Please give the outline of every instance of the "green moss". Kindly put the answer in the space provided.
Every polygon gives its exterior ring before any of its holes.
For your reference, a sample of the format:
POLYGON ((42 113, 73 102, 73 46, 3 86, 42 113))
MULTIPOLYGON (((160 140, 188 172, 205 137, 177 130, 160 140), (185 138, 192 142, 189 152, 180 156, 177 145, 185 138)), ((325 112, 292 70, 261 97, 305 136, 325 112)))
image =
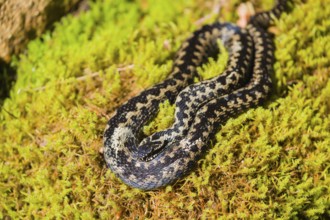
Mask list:
POLYGON ((159 108, 160 108, 158 113, 157 115, 148 125, 144 126, 143 130, 144 134, 148 136, 158 131, 164 130, 165 129, 169 127, 174 121, 175 105, 171 105, 169 101, 167 99, 165 102, 160 104, 159 108))
MULTIPOLYGON (((315 219, 330 216, 329 188, 330 102, 330 34, 330 11, 326 0, 309 1, 304 4, 298 3, 290 14, 284 15, 277 21, 275 30, 276 58, 274 78, 274 93, 268 103, 230 120, 220 128, 212 148, 193 173, 176 184, 154 192, 143 192, 127 187, 107 169, 100 153, 103 130, 108 119, 119 105, 145 88, 164 79, 170 71, 174 54, 182 42, 193 30, 197 29, 200 18, 210 14, 215 6, 212 1, 139 1, 102 0, 92 3, 91 10, 77 17, 68 16, 58 23, 54 31, 46 33, 43 37, 30 43, 27 52, 14 61, 18 71, 17 81, 3 105, 0 116, 0 218, 37 218, 81 219, 146 218, 204 218, 235 219, 239 218, 264 219, 297 219, 302 218, 315 219)), ((158 116, 146 131, 150 133, 168 126, 173 119, 173 108, 165 103, 158 116)), ((221 72, 227 57, 222 57, 200 69, 206 78, 221 72)), ((233 1, 222 10, 221 19, 234 21, 237 16, 234 12, 239 1, 233 1)), ((272 1, 263 1, 260 8, 269 8, 272 1)), ((213 15, 203 23, 211 22, 217 15, 213 15)))

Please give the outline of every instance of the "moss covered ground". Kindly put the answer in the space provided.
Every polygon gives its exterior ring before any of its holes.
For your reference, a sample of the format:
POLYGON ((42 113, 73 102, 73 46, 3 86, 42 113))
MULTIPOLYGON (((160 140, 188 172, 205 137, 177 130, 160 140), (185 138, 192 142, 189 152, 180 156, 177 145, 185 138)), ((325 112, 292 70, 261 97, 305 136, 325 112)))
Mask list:
MULTIPOLYGON (((217 217, 221 219, 323 219, 330 216, 329 170, 330 164, 330 34, 330 9, 328 0, 310 0, 306 2, 298 2, 290 14, 281 16, 272 31, 275 35, 276 57, 273 94, 266 104, 230 120, 220 128, 212 148, 193 173, 174 185, 155 191, 145 192, 127 187, 106 167, 101 154, 103 130, 109 117, 119 105, 145 88, 165 79, 171 68, 173 56, 184 39, 194 30, 217 19, 236 22, 237 18, 236 9, 241 0, 235 0, 223 5, 215 1, 189 0, 160 0, 150 1, 96 0, 91 5, 91 9, 77 17, 67 16, 57 24, 55 30, 30 43, 26 52, 11 62, 17 69, 17 80, 3 104, 0 113, 0 219, 120 219, 124 218, 137 219, 208 219, 217 217), (219 4, 220 12, 216 13, 219 4)), ((145 129, 147 133, 168 125, 173 118, 172 107, 165 103, 155 121, 145 129)), ((223 69, 226 56, 199 69, 207 77, 223 69)), ((269 9, 274 1, 253 1, 257 9, 269 9)))

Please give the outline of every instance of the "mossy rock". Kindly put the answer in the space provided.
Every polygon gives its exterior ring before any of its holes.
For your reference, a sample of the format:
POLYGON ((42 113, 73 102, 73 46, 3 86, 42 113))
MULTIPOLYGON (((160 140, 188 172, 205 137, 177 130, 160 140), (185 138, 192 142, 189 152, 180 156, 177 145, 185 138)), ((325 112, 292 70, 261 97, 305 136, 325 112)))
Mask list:
MULTIPOLYGON (((100 153, 103 131, 107 121, 115 109, 126 100, 146 88, 166 78, 170 70, 175 52, 186 37, 201 25, 218 19, 236 21, 235 9, 241 1, 236 0, 223 7, 220 14, 211 13, 216 5, 214 1, 169 1, 148 1, 99 0, 91 2, 91 9, 77 17, 68 16, 56 25, 55 30, 30 43, 26 52, 12 62, 17 67, 17 80, 10 93, 10 97, 4 101, 0 115, 0 219, 13 219, 91 219, 95 218, 166 219, 206 219, 218 217, 222 219, 310 219, 325 218, 330 215, 329 185, 330 108, 330 8, 326 0, 310 0, 304 3, 298 1, 290 14, 285 14, 277 21, 274 29, 276 49, 275 78, 273 95, 265 105, 248 111, 230 120, 220 128, 212 148, 193 173, 174 185, 153 192, 144 192, 126 186, 107 168, 100 153)), ((207 74, 216 72, 224 62, 219 59, 200 69, 207 74)), ((164 103, 159 118, 168 117, 166 109, 172 107, 164 103)), ((265 1, 259 5, 262 10, 271 7, 273 1, 265 1)), ((156 119, 153 125, 157 128, 169 122, 156 119)))

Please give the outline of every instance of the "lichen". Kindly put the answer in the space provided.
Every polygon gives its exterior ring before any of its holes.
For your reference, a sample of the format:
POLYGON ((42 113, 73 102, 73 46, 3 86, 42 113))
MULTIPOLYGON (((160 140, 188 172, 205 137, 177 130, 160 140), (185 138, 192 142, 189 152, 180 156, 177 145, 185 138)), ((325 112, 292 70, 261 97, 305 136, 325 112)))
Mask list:
MULTIPOLYGON (((217 4, 213 1, 146 1, 99 0, 91 2, 91 9, 77 17, 67 16, 57 24, 55 29, 30 43, 26 52, 12 61, 17 69, 17 80, 10 92, 10 97, 4 101, 0 115, 0 218, 71 219, 111 219, 115 218, 144 219, 210 219, 217 217, 221 219, 305 219, 325 218, 330 215, 329 189, 330 101, 330 20, 330 9, 326 0, 298 2, 291 13, 282 15, 272 30, 276 47, 276 57, 273 96, 262 106, 248 111, 235 118, 231 119, 220 128, 210 151, 192 174, 175 184, 156 191, 144 192, 126 186, 107 168, 101 153, 103 131, 107 121, 118 106, 144 89, 164 79, 170 71, 174 54, 184 39, 194 30, 218 17, 222 20, 236 21, 235 8, 243 1, 235 0, 220 8, 220 15, 211 14, 217 4)), ((218 67, 216 60, 205 66, 205 72, 213 73, 218 67)), ((154 120, 155 128, 168 126, 168 120, 154 120)), ((270 8, 273 1, 259 1, 260 9, 270 8)), ((167 111, 161 110, 161 119, 165 116, 167 111)))

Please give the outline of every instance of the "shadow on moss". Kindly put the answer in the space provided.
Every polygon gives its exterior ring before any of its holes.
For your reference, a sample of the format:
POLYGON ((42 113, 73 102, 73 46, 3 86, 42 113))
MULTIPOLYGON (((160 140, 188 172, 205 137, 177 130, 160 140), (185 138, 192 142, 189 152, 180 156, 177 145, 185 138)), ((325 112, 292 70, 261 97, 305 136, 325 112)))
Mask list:
POLYGON ((10 66, 10 65, 0 58, 0 109, 4 101, 9 95, 10 90, 16 79, 16 73, 15 69, 10 66))

